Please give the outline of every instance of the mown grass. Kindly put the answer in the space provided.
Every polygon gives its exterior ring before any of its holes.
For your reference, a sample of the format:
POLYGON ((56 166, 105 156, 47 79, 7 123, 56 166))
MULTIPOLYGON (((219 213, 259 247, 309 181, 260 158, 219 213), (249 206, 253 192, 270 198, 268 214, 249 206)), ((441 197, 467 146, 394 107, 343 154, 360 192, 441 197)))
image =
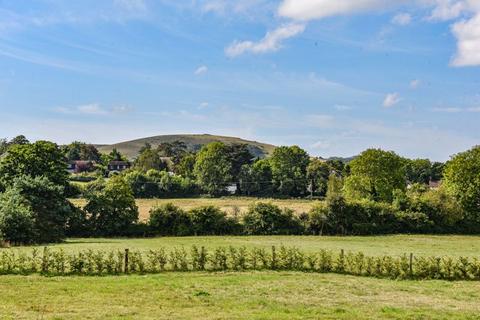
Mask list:
POLYGON ((0 291, 2 295, 0 302, 0 319, 478 319, 480 312, 480 282, 416 281, 396 281, 327 274, 311 274, 284 272, 246 272, 242 273, 174 273, 146 276, 48 278, 37 276, 0 276, 0 291))
MULTIPOLYGON (((87 249, 100 250, 122 250, 126 248, 139 251, 146 251, 163 247, 167 249, 185 246, 188 250, 192 245, 203 246, 210 249, 222 246, 228 246, 253 248, 253 247, 270 249, 272 245, 296 247, 305 252, 315 252, 321 249, 337 251, 342 250, 356 252, 362 252, 370 256, 387 255, 398 256, 404 254, 412 253, 416 256, 425 256, 480 257, 480 236, 395 235, 388 236, 351 237, 315 236, 239 236, 205 237, 175 237, 128 239, 110 239, 102 238, 80 239, 70 239, 63 243, 50 246, 54 248, 62 248, 67 252, 74 252, 87 249)), ((20 247, 12 249, 31 251, 31 247, 20 247)))
MULTIPOLYGON (((150 209, 155 206, 171 202, 180 207, 186 210, 189 210, 201 206, 213 205, 219 207, 229 214, 240 213, 240 214, 246 211, 250 205, 258 201, 270 202, 283 208, 284 207, 290 208, 299 214, 310 210, 315 201, 303 199, 261 199, 249 197, 224 197, 220 198, 190 198, 168 199, 138 199, 136 200, 139 211, 140 220, 144 221, 148 219, 150 209)), ((84 206, 86 202, 84 199, 72 199, 71 202, 80 207, 84 206)))

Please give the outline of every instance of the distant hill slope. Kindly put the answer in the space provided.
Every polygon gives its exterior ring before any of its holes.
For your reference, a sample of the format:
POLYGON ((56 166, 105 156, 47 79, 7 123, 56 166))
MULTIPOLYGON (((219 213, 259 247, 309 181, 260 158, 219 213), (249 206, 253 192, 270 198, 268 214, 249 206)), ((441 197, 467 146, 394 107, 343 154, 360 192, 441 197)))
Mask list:
POLYGON ((275 148, 273 145, 252 141, 240 139, 241 138, 220 136, 204 134, 195 134, 191 135, 163 135, 145 138, 109 145, 96 145, 100 152, 107 153, 111 152, 114 148, 131 159, 135 158, 138 154, 139 150, 147 143, 151 144, 155 148, 162 143, 168 142, 181 141, 185 143, 190 151, 198 151, 202 146, 212 142, 222 142, 228 145, 237 143, 242 144, 247 144, 254 155, 258 157, 264 157, 272 153, 275 148))

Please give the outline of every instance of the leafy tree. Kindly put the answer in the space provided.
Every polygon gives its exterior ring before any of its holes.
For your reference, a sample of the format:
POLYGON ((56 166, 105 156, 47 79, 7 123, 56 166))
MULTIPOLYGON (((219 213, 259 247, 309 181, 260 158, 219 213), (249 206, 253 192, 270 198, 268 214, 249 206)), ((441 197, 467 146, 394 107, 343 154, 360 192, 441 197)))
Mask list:
MULTIPOLYGON (((72 212, 71 204, 65 199, 63 187, 53 184, 48 178, 39 176, 34 178, 29 176, 22 176, 13 178, 13 182, 4 195, 0 210, 2 212, 4 221, 9 221, 9 223, 18 223, 22 228, 33 228, 29 231, 25 229, 26 233, 22 241, 30 243, 48 243, 61 241, 65 236, 65 230, 66 224, 72 212), (12 213, 13 205, 18 205, 18 213, 12 213), (30 237, 30 241, 26 240, 30 237)), ((12 240, 20 240, 19 238, 15 239, 12 240)))
POLYGON ((406 178, 408 182, 413 183, 419 183, 428 184, 432 179, 432 163, 427 159, 418 159, 412 160, 408 159, 405 166, 406 172, 406 178))
POLYGON ((309 180, 311 189, 312 195, 318 194, 322 196, 326 194, 327 190, 327 186, 331 168, 326 162, 319 159, 314 159, 310 161, 310 162, 307 168, 307 179, 309 180))
POLYGON ((67 160, 70 161, 82 160, 87 161, 94 161, 99 162, 101 159, 101 155, 97 148, 94 145, 76 141, 64 147, 63 147, 67 160))
POLYGON ((350 163, 351 175, 346 179, 345 186, 346 194, 352 198, 363 198, 379 201, 393 202, 393 191, 396 189, 405 190, 406 187, 404 159, 393 152, 389 152, 378 149, 368 149, 362 153, 350 163))
POLYGON ((254 162, 255 157, 250 151, 247 144, 233 144, 228 146, 227 145, 227 150, 229 159, 231 163, 231 171, 230 173, 234 181, 237 181, 237 192, 240 193, 241 191, 241 185, 239 181, 240 176, 243 165, 250 165, 254 162))
POLYGON ((228 154, 228 150, 224 144, 220 142, 214 142, 204 146, 197 155, 197 160, 194 167, 194 173, 197 179, 197 181, 200 187, 211 195, 218 195, 223 193, 225 189, 232 179, 231 173, 232 167, 228 154))
POLYGON ((68 174, 66 170, 67 166, 64 155, 58 146, 53 143, 45 141, 39 141, 32 144, 13 145, 9 148, 8 152, 0 161, 0 182, 6 187, 10 186, 16 177, 24 176, 37 177, 44 177, 56 185, 66 186, 68 174))
POLYGON ((23 135, 19 135, 10 140, 8 144, 12 146, 13 145, 26 145, 30 143, 28 139, 23 135))
POLYGON ((435 162, 432 164, 431 173, 431 180, 434 181, 441 181, 443 178, 443 173, 445 166, 445 164, 441 162, 435 162))
POLYGON ((117 176, 110 179, 106 184, 103 190, 87 194, 86 198, 88 202, 84 209, 89 215, 90 225, 93 227, 93 234, 105 236, 117 236, 125 234, 138 220, 138 211, 132 191, 129 185, 120 177, 117 176))
POLYGON ((167 204, 156 207, 150 210, 150 215, 148 224, 154 234, 165 236, 185 236, 193 234, 191 218, 188 213, 171 203, 167 203, 167 204))
POLYGON ((303 230, 300 221, 294 214, 292 210, 286 208, 283 210, 273 204, 259 202, 249 207, 248 211, 243 217, 243 222, 246 233, 252 235, 264 235, 287 234, 300 234, 303 230))
POLYGON ((139 156, 136 160, 134 164, 136 168, 145 172, 152 169, 157 170, 165 170, 167 169, 167 165, 162 159, 157 151, 152 149, 145 149, 139 156))
POLYGON ((193 179, 191 180, 195 179, 194 170, 195 165, 196 161, 196 155, 191 153, 186 155, 181 159, 181 160, 175 167, 175 172, 180 175, 186 178, 193 179))
POLYGON ((216 207, 212 206, 205 206, 190 210, 190 215, 192 223, 193 229, 195 235, 222 235, 235 233, 235 231, 239 229, 238 222, 234 219, 228 218, 225 212, 216 207))
POLYGON ((269 160, 271 165, 274 185, 280 194, 291 196, 299 196, 305 194, 307 183, 307 168, 309 161, 309 156, 305 151, 297 146, 287 147, 279 147, 275 149, 272 156, 269 160))
POLYGON ((125 161, 127 160, 126 157, 115 148, 113 148, 111 152, 110 152, 108 156, 110 162, 111 161, 125 161))
POLYGON ((2 156, 7 150, 9 145, 6 139, 0 139, 0 156, 2 156))
POLYGON ((444 172, 444 185, 448 191, 457 198, 465 210, 468 220, 480 223, 480 146, 477 146, 468 151, 457 154, 451 160, 447 162, 444 172))
POLYGON ((10 189, 5 193, 0 195, 0 239, 7 241, 14 245, 30 244, 35 241, 35 225, 34 214, 29 205, 25 203, 25 198, 20 194, 18 189, 10 189))
POLYGON ((187 153, 187 145, 182 141, 177 140, 172 142, 167 142, 161 143, 158 147, 158 151, 162 156, 171 158, 172 162, 176 165, 178 164, 187 153))
POLYGON ((346 177, 349 173, 349 168, 342 160, 338 159, 330 159, 326 161, 327 165, 330 167, 330 171, 338 176, 346 177))
POLYGON ((239 178, 242 192, 247 195, 253 195, 261 197, 272 196, 273 192, 272 172, 269 160, 267 159, 261 159, 256 161, 251 165, 243 165, 239 178))

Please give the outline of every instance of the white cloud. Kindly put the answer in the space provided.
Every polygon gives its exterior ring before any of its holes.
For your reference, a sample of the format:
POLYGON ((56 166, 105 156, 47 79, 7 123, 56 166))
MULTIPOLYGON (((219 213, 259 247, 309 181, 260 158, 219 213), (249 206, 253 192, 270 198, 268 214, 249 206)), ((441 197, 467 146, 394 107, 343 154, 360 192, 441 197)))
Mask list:
POLYGON ((257 42, 249 41, 241 41, 243 42, 236 41, 224 50, 228 57, 235 57, 243 54, 248 52, 258 54, 270 52, 279 50, 282 46, 282 42, 287 39, 295 36, 301 33, 305 30, 305 25, 301 24, 294 23, 290 24, 287 24, 267 33, 264 38, 257 42))
POLYGON ((473 107, 466 109, 470 112, 476 113, 480 112, 480 107, 473 107))
POLYGON ((208 72, 208 67, 204 65, 203 65, 199 67, 195 70, 194 74, 196 75, 200 75, 204 74, 208 72))
POLYGON ((431 110, 435 112, 450 113, 459 113, 463 111, 463 109, 455 107, 436 107, 431 110))
POLYGON ((397 104, 401 101, 401 99, 398 93, 389 93, 385 98, 383 104, 384 107, 388 108, 392 107, 397 104))
POLYGON ((467 1, 461 0, 460 1, 456 0, 434 0, 436 5, 428 19, 433 20, 445 21, 457 18, 468 8, 467 1))
POLYGON ((339 111, 347 111, 352 109, 352 107, 351 106, 343 105, 335 105, 334 108, 339 111))
POLYGON ((73 107, 59 107, 53 110, 59 113, 74 115, 86 115, 97 116, 101 115, 102 116, 114 114, 118 114, 127 113, 133 109, 127 106, 117 106, 110 108, 106 108, 102 107, 99 103, 92 103, 90 104, 81 105, 73 107))
POLYGON ((200 102, 199 109, 207 109, 205 108, 209 107, 209 103, 207 102, 202 102, 201 104, 200 102))
POLYGON ((411 81, 410 84, 410 88, 413 89, 417 89, 421 84, 421 80, 417 79, 415 79, 411 81))
POLYGON ((452 28, 453 33, 457 39, 457 52, 452 61, 452 65, 457 67, 466 66, 473 66, 480 65, 480 11, 473 18, 455 23, 452 28))
POLYGON ((407 13, 402 13, 395 15, 392 19, 392 23, 397 25, 404 26, 408 25, 411 23, 412 19, 411 15, 407 13))
POLYGON ((327 17, 339 15, 345 15, 374 10, 379 10, 390 6, 393 4, 404 1, 398 0, 392 0, 388 1, 382 0, 284 0, 279 7, 278 12, 280 16, 303 21, 326 18, 327 17))

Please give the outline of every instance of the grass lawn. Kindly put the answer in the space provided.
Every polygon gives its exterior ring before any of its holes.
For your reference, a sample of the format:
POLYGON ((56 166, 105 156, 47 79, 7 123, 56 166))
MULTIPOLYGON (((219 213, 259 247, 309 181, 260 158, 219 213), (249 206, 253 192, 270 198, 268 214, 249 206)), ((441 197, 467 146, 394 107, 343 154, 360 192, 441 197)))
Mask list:
MULTIPOLYGON (((411 252, 418 256, 457 256, 480 257, 480 236, 441 236, 419 235, 390 235, 388 236, 354 237, 285 236, 236 236, 214 237, 173 237, 138 239, 104 239, 100 238, 86 239, 69 239, 66 243, 51 245, 55 248, 62 248, 67 251, 77 251, 86 249, 103 250, 117 249, 122 250, 126 248, 144 251, 161 247, 169 248, 184 246, 188 248, 193 245, 215 248, 221 246, 231 246, 261 247, 269 249, 273 245, 295 246, 306 252, 313 252, 323 248, 338 251, 342 249, 356 252, 361 251, 368 255, 400 255, 411 252)), ((24 250, 31 251, 31 246, 9 249, 0 249, 0 250, 24 250)))
MULTIPOLYGON (((315 202, 316 201, 301 199, 288 199, 284 200, 278 199, 260 199, 249 197, 224 197, 220 198, 192 198, 170 199, 137 199, 137 205, 139 209, 139 215, 141 220, 146 220, 149 216, 149 212, 152 207, 170 202, 186 210, 201 206, 212 205, 217 206, 231 215, 236 211, 239 213, 245 212, 249 206, 257 201, 271 202, 281 207, 287 207, 294 210, 296 213, 308 212, 315 202)), ((71 202, 80 207, 85 205, 85 199, 72 199, 71 202)))
POLYGON ((0 276, 0 319, 357 319, 480 319, 480 282, 416 281, 396 281, 327 274, 320 274, 261 272, 242 273, 173 273, 145 276, 48 278, 37 276, 0 276))

